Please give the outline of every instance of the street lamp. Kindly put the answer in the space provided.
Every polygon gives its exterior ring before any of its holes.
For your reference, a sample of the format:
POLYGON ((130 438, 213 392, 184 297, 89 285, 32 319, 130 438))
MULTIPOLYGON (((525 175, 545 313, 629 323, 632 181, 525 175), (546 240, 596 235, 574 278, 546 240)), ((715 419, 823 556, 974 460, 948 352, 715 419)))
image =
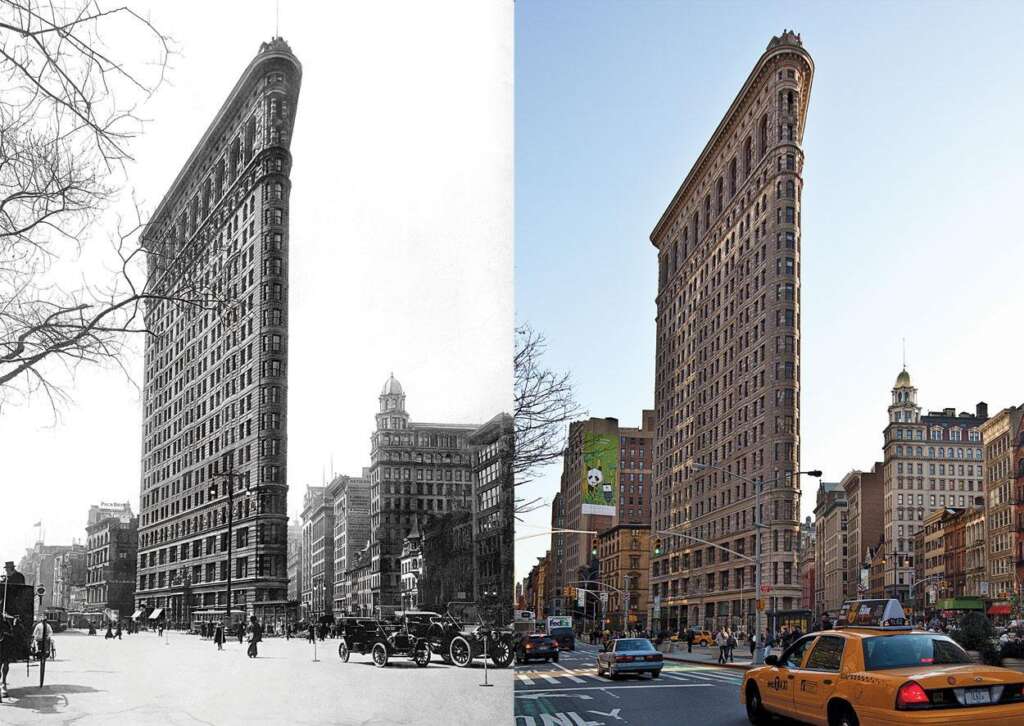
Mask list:
MULTIPOLYGON (((755 539, 755 604, 760 598, 761 592, 762 564, 761 529, 765 526, 761 520, 761 490, 763 486, 764 480, 753 480, 734 473, 722 467, 691 461, 687 463, 700 472, 709 469, 717 470, 736 477, 753 485, 755 493, 755 512, 754 517, 755 539)), ((761 609, 755 607, 755 638, 756 645, 753 663, 758 666, 764 662, 763 645, 761 631, 761 609)), ((772 480, 773 486, 779 484, 781 473, 782 478, 798 476, 804 474, 818 478, 822 476, 822 470, 807 470, 785 474, 777 471, 772 480)))
MULTIPOLYGON (((226 590, 227 598, 226 611, 227 627, 231 626, 232 585, 233 506, 234 500, 234 480, 238 479, 243 482, 246 493, 251 492, 251 486, 247 473, 236 472, 232 470, 226 471, 214 470, 213 478, 222 477, 227 481, 228 510, 227 551, 227 579, 226 590)), ((214 481, 208 488, 208 493, 211 500, 219 495, 217 485, 214 481)))

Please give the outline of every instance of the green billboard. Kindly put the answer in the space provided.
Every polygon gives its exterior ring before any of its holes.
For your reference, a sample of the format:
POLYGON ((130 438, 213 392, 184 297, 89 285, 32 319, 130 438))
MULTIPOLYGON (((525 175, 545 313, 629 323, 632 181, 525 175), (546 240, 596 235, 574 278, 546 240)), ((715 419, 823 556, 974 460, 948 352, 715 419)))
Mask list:
POLYGON ((582 513, 615 516, 618 498, 619 436, 584 431, 583 442, 582 513))

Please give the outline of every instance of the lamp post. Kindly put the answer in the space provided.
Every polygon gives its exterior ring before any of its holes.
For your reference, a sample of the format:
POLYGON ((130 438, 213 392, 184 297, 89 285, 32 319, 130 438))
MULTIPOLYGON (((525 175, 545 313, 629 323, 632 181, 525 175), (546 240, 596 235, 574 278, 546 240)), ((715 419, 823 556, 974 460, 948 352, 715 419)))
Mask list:
MULTIPOLYGON (((232 588, 232 563, 234 483, 235 479, 244 482, 244 490, 248 493, 252 490, 247 473, 236 472, 231 469, 226 471, 214 470, 214 478, 221 477, 227 480, 228 514, 227 545, 227 576, 226 593, 227 597, 226 610, 227 627, 231 626, 232 588)), ((218 497, 218 490, 217 483, 212 483, 208 490, 210 498, 218 497)))
MULTIPOLYGON (((689 464, 698 471, 702 471, 710 469, 720 471, 752 484, 755 494, 755 510, 754 517, 755 539, 755 603, 760 600, 762 573, 761 530, 765 526, 761 520, 761 491, 763 487, 764 479, 753 480, 734 473, 722 467, 690 461, 689 464)), ((755 632, 756 644, 753 662, 756 666, 762 664, 764 659, 761 625, 761 608, 755 608, 755 632)), ((777 471, 772 480, 773 488, 779 484, 779 480, 804 474, 820 478, 823 473, 819 470, 807 470, 785 474, 777 471)))

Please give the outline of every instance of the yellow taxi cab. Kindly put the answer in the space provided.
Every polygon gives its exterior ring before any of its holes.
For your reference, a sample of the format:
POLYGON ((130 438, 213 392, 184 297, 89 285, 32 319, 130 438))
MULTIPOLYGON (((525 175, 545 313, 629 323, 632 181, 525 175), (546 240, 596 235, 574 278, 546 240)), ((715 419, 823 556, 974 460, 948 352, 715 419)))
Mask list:
POLYGON ((915 631, 907 625, 898 600, 861 600, 845 603, 835 629, 813 633, 799 639, 778 656, 767 656, 765 665, 747 670, 739 694, 752 724, 767 724, 775 714, 822 726, 870 726, 970 724, 974 726, 1024 724, 1024 673, 975 663, 959 645, 941 633, 915 631))
MULTIPOLYGON (((706 646, 715 643, 715 638, 709 631, 703 630, 694 630, 693 641, 694 645, 706 646)), ((673 642, 680 641, 685 642, 687 631, 683 631, 685 632, 672 634, 671 639, 673 642)))

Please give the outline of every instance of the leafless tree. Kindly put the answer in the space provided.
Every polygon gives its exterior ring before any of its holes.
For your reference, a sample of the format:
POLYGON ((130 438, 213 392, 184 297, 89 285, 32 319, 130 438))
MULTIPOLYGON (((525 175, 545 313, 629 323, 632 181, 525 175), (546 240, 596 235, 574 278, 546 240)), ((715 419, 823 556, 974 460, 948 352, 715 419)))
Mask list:
POLYGON ((117 216, 127 201, 119 194, 126 185, 131 141, 141 132, 143 121, 136 111, 164 82, 172 52, 171 40, 128 6, 106 7, 96 0, 0 0, 0 405, 42 391, 55 409, 68 398, 70 375, 81 362, 120 364, 127 333, 145 330, 145 309, 164 301, 197 306, 212 306, 218 301, 198 280, 181 277, 187 249, 149 250, 148 270, 140 235, 146 223, 134 203, 127 221, 117 216))
MULTIPOLYGON (((517 486, 533 481, 545 467, 561 460, 565 451, 568 423, 587 414, 574 398, 571 374, 567 371, 553 371, 545 366, 542 359, 546 348, 546 341, 543 335, 527 324, 517 328, 514 363, 515 429, 515 448, 513 467, 517 486)), ((522 513, 536 508, 537 500, 517 503, 517 512, 522 513)))

